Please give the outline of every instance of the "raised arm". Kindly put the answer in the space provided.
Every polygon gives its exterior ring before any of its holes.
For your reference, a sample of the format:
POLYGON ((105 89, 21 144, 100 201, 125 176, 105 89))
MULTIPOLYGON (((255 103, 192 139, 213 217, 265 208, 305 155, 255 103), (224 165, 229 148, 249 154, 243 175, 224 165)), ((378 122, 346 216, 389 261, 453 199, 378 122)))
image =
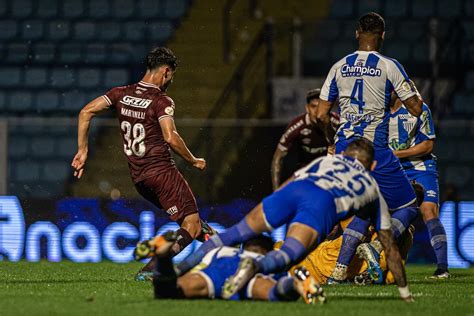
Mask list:
POLYGON ((89 103, 80 111, 78 121, 78 149, 77 153, 73 159, 71 165, 74 169, 74 176, 79 179, 83 174, 88 152, 88 135, 91 119, 96 115, 109 109, 110 105, 103 96, 102 96, 95 99, 89 103))
POLYGON ((162 117, 159 121, 162 132, 165 140, 171 147, 175 153, 176 153, 194 167, 200 170, 205 169, 206 165, 206 161, 201 158, 196 158, 190 151, 187 147, 184 141, 178 133, 175 125, 173 117, 162 117))

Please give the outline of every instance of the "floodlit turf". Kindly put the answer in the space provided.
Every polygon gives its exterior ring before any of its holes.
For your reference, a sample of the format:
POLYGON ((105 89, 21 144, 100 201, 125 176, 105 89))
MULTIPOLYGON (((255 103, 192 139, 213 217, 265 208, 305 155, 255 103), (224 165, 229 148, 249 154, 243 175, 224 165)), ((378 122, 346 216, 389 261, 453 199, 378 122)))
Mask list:
POLYGON ((302 301, 287 303, 245 302, 232 302, 199 300, 176 301, 170 300, 158 301, 152 299, 151 284, 133 281, 133 276, 140 265, 134 264, 119 265, 107 262, 98 264, 76 264, 68 262, 54 263, 0 262, 0 315, 32 315, 77 314, 95 316, 107 314, 120 315, 214 315, 225 316, 238 314, 245 315, 285 315, 290 316, 302 314, 323 315, 380 315, 384 314, 403 315, 474 315, 474 269, 464 270, 451 269, 453 277, 446 281, 437 281, 425 280, 425 276, 430 275, 433 271, 433 267, 419 266, 409 266, 408 270, 411 289, 417 301, 410 305, 398 300, 398 292, 395 286, 383 286, 361 287, 344 285, 327 287, 328 303, 322 306, 305 306, 302 301))

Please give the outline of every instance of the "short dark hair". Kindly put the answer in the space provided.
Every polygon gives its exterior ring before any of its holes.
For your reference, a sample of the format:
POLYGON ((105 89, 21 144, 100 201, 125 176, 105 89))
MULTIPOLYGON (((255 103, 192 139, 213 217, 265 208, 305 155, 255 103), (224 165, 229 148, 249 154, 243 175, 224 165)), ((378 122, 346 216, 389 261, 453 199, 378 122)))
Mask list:
POLYGON ((347 147, 345 151, 345 155, 349 156, 358 160, 363 164, 366 169, 369 169, 374 159, 374 146, 371 142, 364 138, 358 138, 351 142, 347 147))
POLYGON ((169 48, 163 47, 156 47, 149 52, 146 58, 146 66, 148 70, 152 70, 160 67, 166 65, 170 67, 173 71, 176 70, 178 64, 177 62, 177 58, 174 54, 169 48))
POLYGON ((385 30, 385 22, 382 16, 377 13, 373 12, 370 12, 366 14, 359 18, 357 25, 357 31, 360 33, 368 33, 379 34, 381 35, 385 30))
POLYGON ((321 89, 317 88, 308 91, 306 97, 306 103, 309 104, 312 100, 320 97, 320 95, 321 89))
POLYGON ((259 235, 247 241, 243 244, 243 248, 244 250, 249 247, 251 246, 255 246, 260 247, 266 251, 267 252, 269 252, 273 250, 274 246, 274 242, 272 238, 266 235, 262 234, 259 235))

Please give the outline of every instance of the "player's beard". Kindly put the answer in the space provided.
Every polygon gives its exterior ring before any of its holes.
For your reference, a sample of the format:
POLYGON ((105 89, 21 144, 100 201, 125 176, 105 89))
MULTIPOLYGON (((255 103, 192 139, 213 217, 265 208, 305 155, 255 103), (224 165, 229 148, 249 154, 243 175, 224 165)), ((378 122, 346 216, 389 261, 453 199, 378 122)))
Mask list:
POLYGON ((171 84, 173 80, 174 79, 170 79, 170 80, 166 82, 160 87, 163 92, 165 92, 171 84))

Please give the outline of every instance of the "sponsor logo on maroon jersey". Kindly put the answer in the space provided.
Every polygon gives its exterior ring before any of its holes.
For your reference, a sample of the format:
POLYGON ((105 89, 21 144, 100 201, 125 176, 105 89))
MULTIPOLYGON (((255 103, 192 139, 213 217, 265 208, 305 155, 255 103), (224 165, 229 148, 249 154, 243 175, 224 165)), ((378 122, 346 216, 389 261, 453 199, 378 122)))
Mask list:
POLYGON ((167 210, 166 211, 167 214, 171 216, 177 213, 178 211, 178 210, 177 206, 173 206, 171 207, 167 210))
POLYGON ((152 102, 152 100, 129 96, 130 95, 125 95, 120 102, 121 103, 125 105, 126 105, 139 108, 147 108, 152 102))

